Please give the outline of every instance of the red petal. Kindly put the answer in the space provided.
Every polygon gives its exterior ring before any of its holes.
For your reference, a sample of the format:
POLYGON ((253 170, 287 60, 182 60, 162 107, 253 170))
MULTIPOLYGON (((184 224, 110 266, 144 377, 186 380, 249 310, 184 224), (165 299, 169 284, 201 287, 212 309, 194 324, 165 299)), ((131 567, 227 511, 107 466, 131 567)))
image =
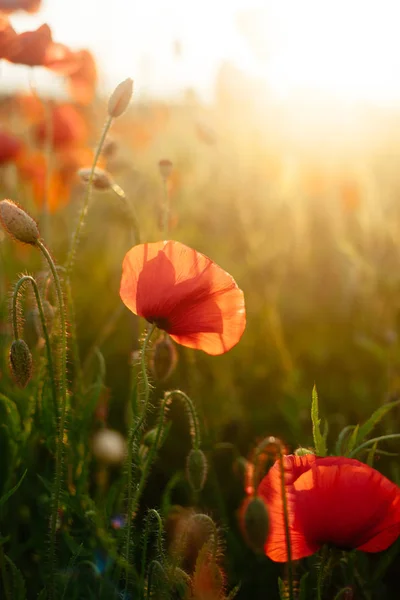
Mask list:
MULTIPOLYGON (((270 519, 270 529, 265 548, 266 556, 277 562, 287 562, 287 548, 281 486, 281 473, 280 464, 277 460, 259 485, 258 492, 267 502, 270 519)), ((283 458, 285 474, 285 484, 291 546, 292 559, 296 560, 314 553, 319 549, 320 544, 306 540, 304 534, 295 522, 295 496, 294 483, 298 477, 309 470, 316 458, 313 454, 303 456, 287 456, 283 458)))
MULTIPOLYGON (((400 488, 394 484, 374 469, 356 460, 342 457, 315 458, 309 455, 304 457, 285 457, 285 483, 287 491, 293 554, 294 559, 309 555, 323 544, 328 543, 344 548, 357 548, 369 552, 375 552, 385 549, 396 540, 400 533, 400 488)), ((270 504, 271 522, 271 534, 266 546, 266 553, 274 560, 286 560, 286 555, 279 471, 279 464, 277 462, 260 485, 260 492, 270 504)))
POLYGON ((162 328, 169 332, 173 339, 184 346, 201 349, 210 354, 222 354, 234 346, 239 340, 245 328, 245 313, 243 293, 229 274, 204 255, 178 242, 169 241, 134 246, 124 258, 120 294, 123 302, 135 313, 157 323, 162 328))

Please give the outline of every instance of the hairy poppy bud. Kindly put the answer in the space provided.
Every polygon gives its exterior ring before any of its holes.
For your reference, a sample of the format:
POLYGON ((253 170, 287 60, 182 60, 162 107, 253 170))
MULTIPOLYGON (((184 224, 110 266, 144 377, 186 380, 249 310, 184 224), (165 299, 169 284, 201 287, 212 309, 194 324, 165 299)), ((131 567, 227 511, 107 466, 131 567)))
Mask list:
POLYGON ((119 84, 118 84, 111 96, 108 103, 108 112, 111 117, 115 118, 121 115, 127 108, 132 96, 133 92, 133 80, 130 78, 128 78, 119 84))
POLYGON ((301 447, 300 447, 296 449, 294 453, 297 456, 303 456, 311 454, 315 454, 315 453, 312 449, 301 447))
POLYGON ((98 461, 107 464, 116 464, 120 463, 124 460, 126 453, 126 445, 124 437, 117 431, 109 429, 102 429, 97 432, 94 437, 92 446, 93 452, 98 461))
MULTIPOLYGON (((96 167, 93 172, 92 183, 94 189, 101 190, 106 190, 111 188, 113 183, 111 176, 107 172, 100 168, 96 167)), ((78 174, 84 184, 88 184, 90 180, 90 177, 92 169, 90 168, 82 168, 78 170, 78 174)))
POLYGON ((159 170, 161 175, 164 180, 168 179, 171 174, 173 165, 171 161, 167 159, 164 159, 159 161, 159 170))
POLYGON ((155 378, 156 379, 162 382, 169 378, 175 369, 177 362, 177 351, 169 336, 163 334, 155 343, 153 346, 150 362, 150 368, 155 378))
POLYGON ((0 220, 4 228, 12 237, 21 242, 34 245, 38 240, 40 236, 37 225, 33 218, 15 203, 10 200, 6 199, 0 202, 0 220))
POLYGON ((266 504, 262 498, 257 496, 246 499, 241 510, 241 525, 244 536, 249 546, 256 552, 264 553, 264 546, 267 539, 269 528, 269 518, 266 504))
POLYGON ((187 479, 194 492, 199 492, 203 489, 207 476, 208 466, 206 457, 202 450, 193 448, 188 454, 186 464, 186 473, 187 479))
POLYGON ((31 378, 32 372, 32 356, 28 346, 23 339, 18 339, 13 341, 10 350, 9 356, 11 372, 18 386, 22 388, 25 388, 31 378))

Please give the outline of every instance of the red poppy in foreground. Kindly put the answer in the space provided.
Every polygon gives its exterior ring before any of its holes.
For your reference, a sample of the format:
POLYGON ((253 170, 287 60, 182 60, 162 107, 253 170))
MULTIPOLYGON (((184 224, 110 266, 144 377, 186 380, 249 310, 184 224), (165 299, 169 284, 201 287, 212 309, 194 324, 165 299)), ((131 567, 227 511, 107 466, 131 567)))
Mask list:
POLYGON ((202 350, 209 354, 216 355, 225 353, 238 343, 243 333, 246 321, 244 299, 243 293, 231 276, 206 256, 176 241, 163 241, 135 246, 124 257, 120 293, 121 299, 132 312, 143 317, 169 333, 172 338, 181 345, 202 350))
MULTIPOLYGON (((356 549, 366 552, 379 552, 389 547, 400 536, 400 488, 374 469, 354 459, 343 457, 333 457, 319 458, 313 455, 297 456, 284 456, 286 494, 287 498, 292 555, 293 561, 314 554, 325 543, 344 549, 356 549)), ((279 562, 287 562, 287 555, 279 462, 277 461, 260 484, 258 491, 268 504, 270 518, 270 531, 265 547, 265 553, 273 560, 279 562)))

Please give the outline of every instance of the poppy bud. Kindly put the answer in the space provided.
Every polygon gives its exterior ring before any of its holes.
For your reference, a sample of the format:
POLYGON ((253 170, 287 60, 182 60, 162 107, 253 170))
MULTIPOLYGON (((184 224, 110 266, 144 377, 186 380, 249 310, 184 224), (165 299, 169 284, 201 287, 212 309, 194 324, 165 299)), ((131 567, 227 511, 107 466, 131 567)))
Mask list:
POLYGON ((169 336, 162 335, 153 345, 150 363, 150 368, 154 377, 158 380, 162 382, 169 378, 175 369, 177 362, 177 351, 169 336))
POLYGON ((117 431, 109 429, 102 429, 97 432, 94 437, 92 446, 93 452, 98 461, 107 464, 116 464, 120 463, 124 460, 126 453, 126 445, 125 440, 121 434, 117 431))
POLYGON ((167 159, 164 159, 159 161, 159 169, 161 176, 164 180, 168 179, 171 174, 173 166, 171 161, 167 159))
MULTIPOLYGON (((100 168, 96 167, 93 172, 92 183, 94 189, 103 191, 111 188, 113 184, 112 178, 107 172, 100 168)), ((90 177, 92 169, 90 168, 82 168, 78 170, 78 174, 84 184, 88 184, 90 180, 90 177)))
POLYGON ((246 499, 241 510, 241 524, 244 536, 248 544, 255 552, 262 553, 264 552, 264 546, 267 539, 269 528, 269 517, 266 504, 262 498, 257 496, 254 496, 246 499))
POLYGON ((296 449, 294 453, 297 456, 303 456, 311 454, 315 454, 315 453, 312 449, 301 447, 300 447, 296 449))
POLYGON ((186 464, 186 476, 188 481, 194 492, 199 492, 203 489, 207 476, 208 466, 206 457, 202 450, 193 448, 188 454, 186 464))
POLYGON ((22 388, 25 388, 31 378, 32 372, 32 356, 28 346, 23 339, 18 339, 13 341, 11 346, 9 355, 11 372, 18 386, 22 388))
POLYGON ((33 218, 15 203, 10 200, 6 199, 0 202, 0 220, 4 228, 12 237, 21 242, 34 245, 38 241, 40 234, 36 223, 33 218))
POLYGON ((130 78, 128 78, 119 84, 118 84, 111 96, 108 103, 108 112, 111 117, 115 118, 123 114, 128 106, 132 96, 133 90, 133 80, 130 78))

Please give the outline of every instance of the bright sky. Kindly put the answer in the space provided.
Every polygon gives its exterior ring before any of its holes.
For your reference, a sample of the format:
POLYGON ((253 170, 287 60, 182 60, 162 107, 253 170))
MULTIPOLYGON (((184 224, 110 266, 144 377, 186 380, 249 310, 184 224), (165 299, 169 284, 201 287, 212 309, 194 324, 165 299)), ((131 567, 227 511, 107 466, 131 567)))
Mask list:
MULTIPOLYGON (((48 22, 54 32, 54 39, 76 48, 87 47, 93 51, 100 64, 103 88, 109 89, 128 76, 134 77, 137 93, 171 95, 180 93, 190 85, 206 99, 212 98, 213 84, 221 62, 227 60, 262 81, 279 97, 287 97, 299 89, 331 94, 345 102, 365 101, 380 105, 400 105, 400 1, 394 0, 201 0, 43 0, 43 11, 37 15, 13 15, 12 22, 18 30, 32 29, 43 22, 48 22), (178 58, 173 48, 176 40, 180 42, 182 53, 178 58)), ((26 77, 26 71, 10 65, 2 65, 2 76, 14 80, 26 77)), ((39 76, 39 85, 49 80, 39 76)))

